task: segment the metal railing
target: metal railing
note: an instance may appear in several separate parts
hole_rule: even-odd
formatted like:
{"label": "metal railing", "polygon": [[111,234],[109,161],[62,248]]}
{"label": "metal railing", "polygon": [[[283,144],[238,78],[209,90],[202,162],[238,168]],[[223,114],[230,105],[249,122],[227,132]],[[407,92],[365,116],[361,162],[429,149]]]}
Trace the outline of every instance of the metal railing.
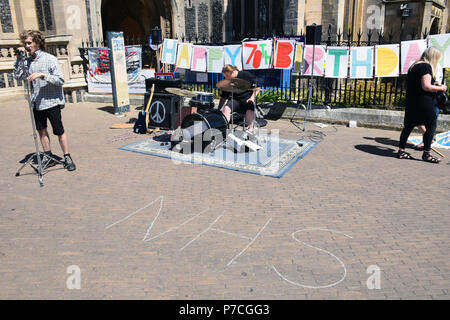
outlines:
{"label": "metal railing", "polygon": [[[356,79],[339,79],[319,77],[312,77],[289,71],[273,70],[267,72],[267,78],[276,77],[272,79],[266,79],[271,85],[260,85],[262,89],[258,101],[263,102],[284,102],[301,103],[306,101],[310,82],[312,80],[312,103],[331,106],[350,107],[361,107],[395,109],[403,109],[404,105],[406,89],[406,75],[390,78]],[[393,44],[394,34],[391,29],[386,35],[381,29],[375,32],[371,30],[366,34],[360,31],[356,35],[356,41],[350,30],[344,34],[339,30],[334,35],[330,25],[325,34],[325,41],[322,33],[321,44],[331,46],[343,46],[347,47],[381,45],[382,44]],[[290,38],[304,41],[306,35],[302,32],[298,35],[294,34],[286,35],[235,35],[234,38],[244,40],[224,43],[212,38],[189,37],[175,35],[175,39],[185,42],[201,45],[220,45],[240,43],[243,41],[275,38]],[[184,82],[190,90],[211,92],[217,95],[219,94],[215,84],[223,78],[222,74],[208,73],[208,82],[199,82],[195,80],[196,73],[186,69]],[[156,57],[155,52],[150,47],[147,40],[137,37],[125,38],[125,45],[142,45],[142,59],[144,68],[155,67]],[[104,41],[83,41],[80,49],[80,54],[85,63],[85,71],[87,71],[87,48],[92,47],[105,47]],[[427,29],[421,36],[413,33],[401,40],[425,39],[428,35]],[[166,70],[174,71],[174,66],[166,66]],[[260,73],[261,79],[264,79],[264,74]],[[362,40],[364,35],[366,40]]]}

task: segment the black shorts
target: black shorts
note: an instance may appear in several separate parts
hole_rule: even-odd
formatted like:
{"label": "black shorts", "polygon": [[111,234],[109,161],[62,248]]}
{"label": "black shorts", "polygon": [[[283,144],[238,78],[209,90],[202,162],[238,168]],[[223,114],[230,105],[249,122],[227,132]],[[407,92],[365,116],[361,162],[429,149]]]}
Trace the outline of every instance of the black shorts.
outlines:
{"label": "black shorts", "polygon": [[64,129],[61,118],[61,106],[58,105],[54,107],[40,111],[33,109],[36,126],[36,130],[42,130],[47,128],[47,118],[50,122],[53,130],[53,134],[58,136],[64,134]]}
{"label": "black shorts", "polygon": [[233,100],[233,102],[230,98],[226,103],[225,106],[227,106],[231,109],[233,106],[233,111],[238,113],[245,114],[247,110],[255,111],[255,107],[254,103],[250,102],[243,101],[239,100]]}

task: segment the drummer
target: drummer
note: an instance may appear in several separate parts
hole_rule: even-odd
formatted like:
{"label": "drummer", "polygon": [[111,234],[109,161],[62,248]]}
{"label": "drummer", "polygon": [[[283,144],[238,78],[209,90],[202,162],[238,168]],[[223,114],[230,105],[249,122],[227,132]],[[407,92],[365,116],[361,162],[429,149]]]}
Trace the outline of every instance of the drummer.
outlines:
{"label": "drummer", "polygon": [[[248,131],[253,132],[253,125],[255,105],[256,91],[254,90],[248,90],[237,93],[233,93],[233,103],[231,99],[231,93],[221,90],[220,99],[218,107],[220,111],[222,107],[225,104],[222,111],[229,122],[230,120],[232,110],[241,113],[245,113],[245,121]],[[252,73],[245,71],[239,71],[237,67],[227,64],[222,68],[222,73],[227,80],[236,78],[248,81],[252,88],[256,88],[256,77]]]}

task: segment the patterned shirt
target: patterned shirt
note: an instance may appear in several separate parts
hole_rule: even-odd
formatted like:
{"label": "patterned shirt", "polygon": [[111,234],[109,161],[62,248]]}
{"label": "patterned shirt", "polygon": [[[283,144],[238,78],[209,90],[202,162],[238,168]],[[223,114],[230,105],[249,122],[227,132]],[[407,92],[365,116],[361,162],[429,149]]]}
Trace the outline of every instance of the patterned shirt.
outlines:
{"label": "patterned shirt", "polygon": [[42,50],[37,50],[35,57],[20,58],[16,58],[14,66],[14,77],[26,81],[27,77],[35,72],[44,73],[44,78],[36,78],[30,83],[31,93],[31,100],[37,110],[44,110],[59,105],[64,106],[65,102],[62,85],[64,84],[64,79],[58,61],[56,57]]}

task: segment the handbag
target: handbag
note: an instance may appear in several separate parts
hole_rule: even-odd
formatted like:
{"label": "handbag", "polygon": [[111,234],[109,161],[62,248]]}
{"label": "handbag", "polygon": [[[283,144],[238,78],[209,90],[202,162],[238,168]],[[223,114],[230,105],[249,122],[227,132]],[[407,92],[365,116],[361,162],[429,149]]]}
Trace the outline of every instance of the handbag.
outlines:
{"label": "handbag", "polygon": [[450,101],[446,93],[447,92],[440,91],[442,92],[438,92],[436,96],[437,106],[438,108],[447,112],[449,112],[450,110]]}

